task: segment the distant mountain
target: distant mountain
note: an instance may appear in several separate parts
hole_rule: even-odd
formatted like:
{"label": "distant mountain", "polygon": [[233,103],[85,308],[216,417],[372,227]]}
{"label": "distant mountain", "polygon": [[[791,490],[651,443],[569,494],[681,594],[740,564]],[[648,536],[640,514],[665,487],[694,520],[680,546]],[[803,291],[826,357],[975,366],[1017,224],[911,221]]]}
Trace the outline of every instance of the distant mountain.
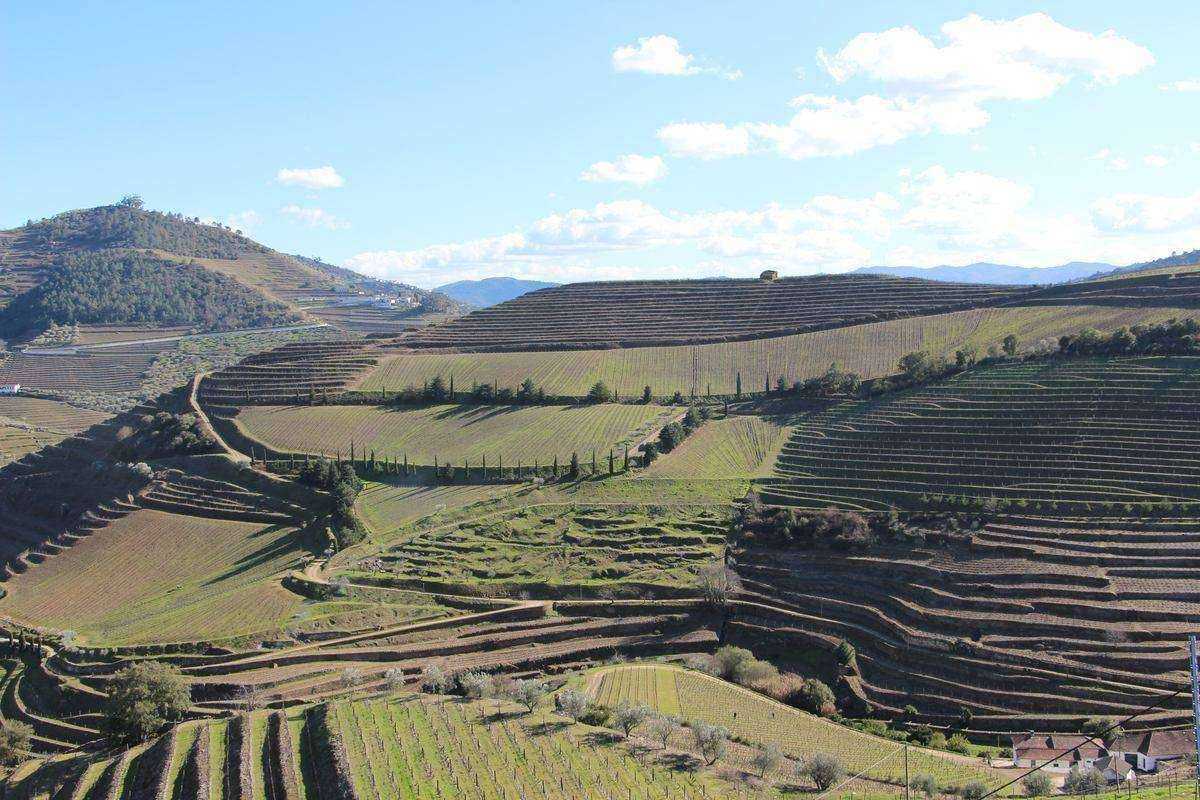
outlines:
{"label": "distant mountain", "polygon": [[481,307],[495,305],[515,298],[532,291],[559,285],[555,283],[529,280],[524,280],[507,277],[497,277],[478,280],[465,280],[450,283],[437,287],[434,291],[447,295],[461,302]]}
{"label": "distant mountain", "polygon": [[894,275],[899,277],[920,278],[943,281],[1017,285],[1048,284],[1065,282],[1089,277],[1099,273],[1115,269],[1114,265],[1104,263],[1084,262],[1074,262],[1054,267],[1034,268],[980,262],[962,266],[945,265],[926,268],[907,266],[888,267],[884,266],[865,267],[854,271],[861,273]]}

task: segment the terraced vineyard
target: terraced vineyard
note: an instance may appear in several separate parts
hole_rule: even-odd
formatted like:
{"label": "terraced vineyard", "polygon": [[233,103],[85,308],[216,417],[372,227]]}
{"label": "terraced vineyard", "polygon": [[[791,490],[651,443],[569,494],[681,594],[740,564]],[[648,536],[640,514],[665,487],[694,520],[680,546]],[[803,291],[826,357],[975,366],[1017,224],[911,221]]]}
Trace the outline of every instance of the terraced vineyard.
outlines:
{"label": "terraced vineyard", "polygon": [[784,665],[809,648],[830,649],[843,637],[856,646],[863,693],[872,705],[897,713],[910,702],[931,719],[951,722],[964,706],[974,710],[972,728],[1020,733],[1032,727],[1074,731],[1080,715],[1124,716],[1157,702],[1162,710],[1137,719],[1138,728],[1185,723],[1191,710],[1186,695],[1163,699],[1187,683],[1186,634],[1200,614],[1200,588],[1192,578],[1194,550],[1200,539],[1200,520],[1054,519],[1014,517],[997,519],[948,543],[878,544],[862,552],[746,547],[735,555],[741,588],[727,636]]}
{"label": "terraced vineyard", "polygon": [[669,397],[672,393],[734,395],[741,372],[744,392],[761,392],[765,381],[784,377],[789,383],[819,375],[833,363],[868,378],[892,374],[901,355],[919,350],[952,357],[955,349],[969,344],[984,352],[1012,332],[1029,345],[1091,326],[1105,330],[1187,316],[1187,309],[1175,307],[1134,307],[1078,305],[1050,306],[987,308],[870,323],[802,334],[713,344],[580,350],[536,350],[491,353],[408,351],[382,356],[378,367],[364,376],[358,385],[361,389],[399,391],[408,386],[420,387],[434,378],[454,376],[458,385],[469,386],[473,382],[515,387],[528,377],[551,395],[583,397],[596,381],[602,381],[623,396],[637,395],[648,384],[656,396]]}
{"label": "terraced vineyard", "polygon": [[[278,627],[299,607],[300,598],[280,588],[270,577],[297,566],[303,550],[296,529],[276,524],[215,519],[143,508],[115,520],[5,582],[6,596],[0,600],[0,613],[24,624],[74,629],[89,641],[119,644],[128,641],[168,641],[214,639]],[[182,510],[181,500],[163,498],[162,503]]]}
{"label": "terraced vineyard", "polygon": [[[905,785],[904,747],[897,742],[856,731],[775,701],[738,686],[698,672],[657,664],[633,664],[599,669],[589,682],[596,701],[614,708],[621,702],[645,703],[662,713],[725,726],[739,739],[764,745],[775,744],[788,756],[808,758],[817,753],[837,754],[850,775],[861,774],[880,783]],[[909,748],[908,765],[911,775],[926,774],[936,778],[939,786],[951,787],[977,780],[998,788],[1002,773],[982,767],[975,759],[918,748]]]}
{"label": "terraced vineyard", "polygon": [[248,357],[205,378],[201,386],[200,397],[206,403],[217,406],[232,406],[256,403],[264,404],[313,401],[341,391],[376,362],[375,356],[366,351],[361,343],[351,340],[289,344]]}
{"label": "terraced vineyard", "polygon": [[534,460],[547,467],[555,457],[564,468],[574,452],[587,460],[594,449],[598,459],[606,459],[610,448],[623,456],[623,446],[633,446],[656,432],[680,411],[655,405],[606,404],[589,406],[486,406],[449,404],[406,410],[374,406],[250,406],[239,413],[235,422],[248,436],[277,451],[347,456],[353,441],[360,457],[374,451],[378,458],[407,458],[410,464],[425,466],[450,463],[460,466],[465,459],[478,467],[485,457],[492,468],[502,459],[508,467],[533,464]]}
{"label": "terraced vineyard", "polygon": [[0,466],[50,445],[57,444],[69,436],[79,433],[92,425],[104,421],[109,415],[95,411],[77,408],[55,400],[22,396],[2,396],[0,400]]}
{"label": "terraced vineyard", "polygon": [[854,508],[919,507],[940,502],[931,495],[1022,501],[1039,511],[1073,513],[1091,508],[1118,514],[1118,504],[1168,501],[1174,503],[1200,500],[1200,431],[1195,424],[1200,417],[1200,358],[1133,358],[1106,360],[1032,362],[964,373],[944,382],[884,400],[843,403],[799,421],[775,468],[782,480],[767,490],[770,502],[815,506],[834,504]]}
{"label": "terraced vineyard", "polygon": [[778,452],[786,439],[789,430],[782,420],[753,416],[733,416],[727,418],[710,420],[673,451],[657,458],[644,473],[645,477],[688,478],[705,478],[758,477],[769,473]]}
{"label": "terraced vineyard", "polygon": [[604,507],[541,505],[421,532],[383,552],[378,568],[390,585],[454,594],[479,593],[487,596],[592,597],[600,593],[633,597],[696,595],[696,570],[719,560],[731,522],[727,511],[703,508]]}
{"label": "terraced vineyard", "polygon": [[465,507],[525,491],[526,487],[501,484],[457,485],[431,485],[419,483],[368,481],[357,498],[356,507],[378,540],[386,541],[405,526],[430,515],[453,512]]}
{"label": "terraced vineyard", "polygon": [[[222,721],[182,724],[150,743],[113,755],[76,755],[31,763],[4,780],[5,796],[40,797],[62,788],[68,797],[155,797],[171,800],[209,796],[253,800],[338,797],[416,800],[420,798],[471,798],[477,800],[514,800],[531,797],[565,800],[584,797],[602,800],[696,800],[747,797],[738,785],[718,778],[712,770],[673,768],[669,759],[678,753],[648,754],[616,740],[611,731],[575,724],[543,712],[529,715],[507,705],[502,715],[481,720],[480,703],[402,695],[270,712],[260,711]],[[770,790],[753,796],[767,798],[778,796]]]}
{"label": "terraced vineyard", "polygon": [[642,281],[571,284],[535,291],[447,323],[416,332],[405,340],[411,346],[525,350],[555,347],[607,347],[723,341],[781,335],[920,314],[937,313],[998,303],[1029,293],[1014,287],[946,283],[872,275],[791,277],[772,282],[749,280]]}

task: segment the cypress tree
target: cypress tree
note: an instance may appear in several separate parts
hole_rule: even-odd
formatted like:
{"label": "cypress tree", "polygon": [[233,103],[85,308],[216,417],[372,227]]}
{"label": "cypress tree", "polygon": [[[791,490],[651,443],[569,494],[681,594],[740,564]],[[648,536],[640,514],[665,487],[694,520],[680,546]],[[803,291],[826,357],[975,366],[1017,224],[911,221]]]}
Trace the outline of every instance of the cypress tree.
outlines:
{"label": "cypress tree", "polygon": [[613,475],[615,472],[614,454],[611,448],[608,455],[608,471],[609,475]]}
{"label": "cypress tree", "polygon": [[736,377],[736,396],[739,400],[742,395],[742,378],[739,370]]}

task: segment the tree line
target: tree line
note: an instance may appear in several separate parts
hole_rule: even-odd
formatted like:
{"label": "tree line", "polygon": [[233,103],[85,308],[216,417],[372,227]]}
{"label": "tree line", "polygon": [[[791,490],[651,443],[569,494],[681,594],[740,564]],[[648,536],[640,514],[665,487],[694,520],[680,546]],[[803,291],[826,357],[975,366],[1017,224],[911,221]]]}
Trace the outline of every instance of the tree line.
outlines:
{"label": "tree line", "polygon": [[286,324],[297,319],[293,311],[227,276],[192,264],[180,264],[135,251],[72,253],[57,259],[44,283],[18,296],[0,315],[0,335],[13,339],[55,324],[126,324],[156,326],[180,326],[210,330],[225,330]]}

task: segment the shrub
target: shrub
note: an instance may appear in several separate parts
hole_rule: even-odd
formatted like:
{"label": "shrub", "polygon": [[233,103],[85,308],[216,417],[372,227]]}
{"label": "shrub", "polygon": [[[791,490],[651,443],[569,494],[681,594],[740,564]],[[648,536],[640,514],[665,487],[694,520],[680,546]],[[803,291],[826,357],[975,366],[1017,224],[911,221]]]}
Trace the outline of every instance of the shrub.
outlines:
{"label": "shrub", "polygon": [[591,403],[604,403],[611,402],[613,398],[612,392],[602,381],[598,381],[590,389],[587,396],[587,401]]}
{"label": "shrub", "polygon": [[1064,780],[1063,787],[1064,792],[1070,794],[1092,794],[1098,792],[1107,782],[1103,775],[1093,768],[1086,772],[1082,772],[1077,769],[1072,769]]}
{"label": "shrub", "polygon": [[14,766],[31,755],[31,741],[33,734],[32,727],[19,721],[5,720],[0,726],[0,765],[7,766]]}
{"label": "shrub", "polygon": [[971,781],[960,788],[958,794],[965,800],[980,800],[988,791],[987,785],[980,781]]}
{"label": "shrub", "polygon": [[485,673],[473,671],[459,676],[458,682],[463,695],[471,699],[484,699],[493,693],[495,685],[493,678]]}
{"label": "shrub", "polygon": [[928,774],[922,773],[914,776],[910,782],[910,788],[928,798],[932,798],[939,791],[939,786],[936,778]]}
{"label": "shrub", "polygon": [[768,662],[755,659],[751,659],[738,665],[734,674],[734,681],[743,686],[756,686],[768,685],[779,678],[779,673],[776,667]]}
{"label": "shrub", "polygon": [[823,682],[815,678],[809,678],[804,681],[802,693],[805,708],[814,713],[823,714],[827,707],[835,706],[836,698],[831,689]]}
{"label": "shrub", "polygon": [[956,733],[947,740],[946,749],[961,754],[968,754],[970,751],[970,742],[960,733]]}
{"label": "shrub", "polygon": [[696,744],[706,761],[707,765],[712,765],[726,753],[730,732],[722,726],[717,726],[701,721],[692,724],[692,733]]}
{"label": "shrub", "polygon": [[843,638],[836,647],[835,654],[838,662],[841,666],[848,667],[855,663],[856,657],[856,651],[852,644]]}
{"label": "shrub", "polygon": [[816,753],[807,761],[807,773],[819,790],[826,791],[839,781],[844,776],[844,769],[839,759],[834,755],[823,753]]}
{"label": "shrub", "polygon": [[598,704],[591,704],[579,719],[581,723],[597,727],[602,727],[608,725],[612,716],[612,710],[606,706]]}
{"label": "shrub", "polygon": [[436,694],[446,694],[454,684],[454,680],[439,664],[429,664],[422,670],[422,688],[426,691]]}
{"label": "shrub", "polygon": [[586,693],[573,688],[567,688],[558,693],[555,699],[555,703],[559,713],[575,722],[580,721],[589,711],[590,701]]}
{"label": "shrub", "polygon": [[545,684],[532,679],[517,681],[511,693],[512,699],[525,707],[529,713],[535,711],[545,697],[548,691]]}
{"label": "shrub", "polygon": [[728,679],[732,679],[741,665],[746,662],[755,660],[752,653],[747,649],[728,645],[718,648],[713,657],[713,663],[719,676]]}
{"label": "shrub", "polygon": [[767,773],[778,768],[782,761],[783,755],[778,745],[771,743],[766,747],[759,750],[752,759],[751,764],[759,773],[760,778],[765,778]]}
{"label": "shrub", "polygon": [[1050,776],[1041,771],[1037,771],[1028,775],[1023,779],[1022,784],[1024,794],[1028,797],[1036,797],[1049,795],[1053,790],[1053,784]]}
{"label": "shrub", "polygon": [[634,705],[622,700],[617,707],[613,717],[613,723],[628,736],[639,725],[649,718],[652,712],[651,708],[645,704]]}
{"label": "shrub", "polygon": [[648,732],[651,737],[660,743],[663,749],[667,747],[670,740],[681,728],[681,722],[679,718],[673,715],[659,715],[653,716],[648,725]]}
{"label": "shrub", "polygon": [[115,740],[128,743],[145,741],[169,722],[180,719],[191,704],[191,692],[178,667],[157,661],[146,661],[129,666],[117,672],[110,683],[109,694],[105,708],[105,728]]}

